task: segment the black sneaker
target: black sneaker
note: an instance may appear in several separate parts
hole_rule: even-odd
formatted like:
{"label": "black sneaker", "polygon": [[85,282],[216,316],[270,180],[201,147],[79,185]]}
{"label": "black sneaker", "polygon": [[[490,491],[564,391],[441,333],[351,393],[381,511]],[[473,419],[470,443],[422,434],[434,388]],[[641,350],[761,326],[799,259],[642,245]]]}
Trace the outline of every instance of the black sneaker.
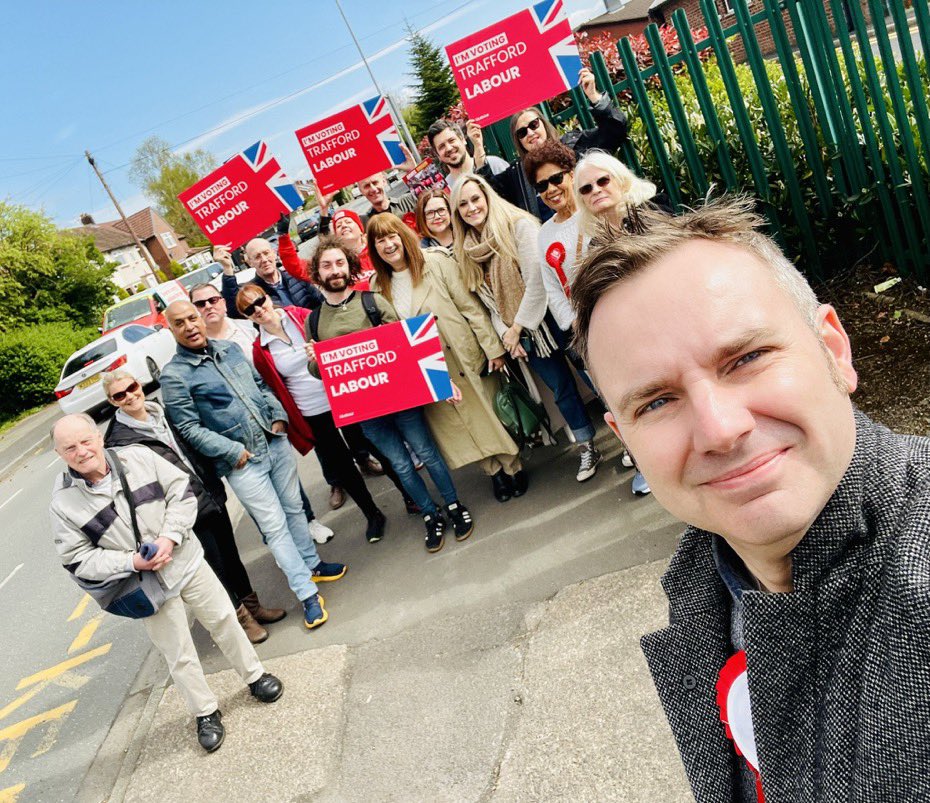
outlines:
{"label": "black sneaker", "polygon": [[248,685],[251,695],[261,702],[266,703],[274,702],[280,698],[283,693],[283,685],[279,679],[273,675],[267,672],[262,674],[259,678]]}
{"label": "black sneaker", "polygon": [[211,714],[204,716],[198,716],[196,719],[198,740],[202,748],[208,753],[213,752],[221,746],[225,737],[225,729],[221,722],[222,716],[221,711],[217,710]]}
{"label": "black sneaker", "polygon": [[425,545],[428,552],[432,553],[440,551],[444,544],[444,537],[443,533],[445,526],[445,522],[442,516],[438,514],[425,514],[423,518],[426,529]]}
{"label": "black sneaker", "polygon": [[462,541],[468,538],[471,534],[474,528],[473,520],[469,511],[459,500],[446,506],[446,509],[454,527],[455,539],[458,541]]}
{"label": "black sneaker", "polygon": [[368,520],[365,536],[369,543],[377,543],[382,539],[384,532],[386,521],[384,514],[379,509]]}

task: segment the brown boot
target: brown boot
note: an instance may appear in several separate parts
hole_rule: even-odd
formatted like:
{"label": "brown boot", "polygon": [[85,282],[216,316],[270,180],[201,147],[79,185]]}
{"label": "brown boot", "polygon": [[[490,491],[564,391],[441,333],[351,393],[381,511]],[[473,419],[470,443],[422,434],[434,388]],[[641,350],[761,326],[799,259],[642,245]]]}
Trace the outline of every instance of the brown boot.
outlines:
{"label": "brown boot", "polygon": [[252,644],[256,644],[264,642],[268,637],[268,633],[253,617],[245,605],[240,605],[236,610],[238,620],[247,637]]}
{"label": "brown boot", "polygon": [[272,609],[264,608],[260,603],[256,593],[254,591],[241,599],[241,603],[258,623],[263,624],[275,623],[283,619],[286,615],[286,611],[282,609]]}

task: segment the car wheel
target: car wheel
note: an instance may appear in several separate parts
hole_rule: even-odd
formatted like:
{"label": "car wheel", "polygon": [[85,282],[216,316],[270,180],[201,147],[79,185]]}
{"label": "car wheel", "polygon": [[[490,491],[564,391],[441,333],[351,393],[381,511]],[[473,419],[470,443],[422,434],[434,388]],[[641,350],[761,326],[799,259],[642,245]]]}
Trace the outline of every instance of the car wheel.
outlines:
{"label": "car wheel", "polygon": [[151,377],[151,384],[158,386],[161,372],[156,362],[150,357],[146,357],[146,364]]}

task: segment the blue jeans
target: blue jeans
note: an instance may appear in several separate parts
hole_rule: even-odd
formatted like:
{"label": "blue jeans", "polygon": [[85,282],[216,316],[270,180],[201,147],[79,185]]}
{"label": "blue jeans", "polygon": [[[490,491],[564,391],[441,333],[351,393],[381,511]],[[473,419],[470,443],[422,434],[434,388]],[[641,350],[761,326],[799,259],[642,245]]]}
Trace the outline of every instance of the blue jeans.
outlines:
{"label": "blue jeans", "polygon": [[[594,427],[587,413],[578,390],[564,351],[554,351],[549,357],[541,357],[534,353],[528,355],[529,366],[536,372],[553,393],[557,405],[577,442],[582,443],[593,440],[595,433]],[[567,337],[552,320],[549,328],[557,342],[564,348],[567,342]]]}
{"label": "blue jeans", "polygon": [[282,435],[271,439],[267,454],[249,460],[243,468],[233,470],[226,478],[245,509],[255,521],[278,566],[286,576],[289,586],[299,600],[303,601],[318,591],[310,572],[321,561],[309,532],[308,523],[302,505],[295,456],[287,438]]}
{"label": "blue jeans", "polygon": [[457,501],[457,493],[447,467],[429,431],[420,408],[415,408],[362,422],[362,428],[366,436],[387,459],[397,474],[404,488],[420,508],[423,514],[434,515],[439,511],[423,481],[416,471],[404,442],[408,443],[422,461],[446,504]]}

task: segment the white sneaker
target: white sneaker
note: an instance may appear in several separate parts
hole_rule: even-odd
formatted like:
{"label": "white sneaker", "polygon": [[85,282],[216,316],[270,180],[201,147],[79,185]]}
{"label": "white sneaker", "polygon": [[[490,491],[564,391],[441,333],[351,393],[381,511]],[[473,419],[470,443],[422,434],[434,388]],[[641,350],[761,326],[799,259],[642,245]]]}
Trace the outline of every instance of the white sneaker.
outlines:
{"label": "white sneaker", "polygon": [[310,535],[317,544],[324,544],[330,541],[334,536],[334,531],[324,525],[317,519],[314,519],[308,523]]}
{"label": "white sneaker", "polygon": [[651,493],[651,490],[645,478],[641,473],[637,472],[632,481],[631,489],[634,495],[639,496],[643,496]]}
{"label": "white sneaker", "polygon": [[589,441],[582,444],[580,448],[581,456],[580,465],[575,479],[579,482],[585,481],[594,476],[596,472],[596,467],[600,460],[601,456],[593,441]]}
{"label": "white sneaker", "polygon": [[623,451],[621,458],[621,465],[625,468],[632,468],[634,465],[633,460],[631,456],[628,451]]}

